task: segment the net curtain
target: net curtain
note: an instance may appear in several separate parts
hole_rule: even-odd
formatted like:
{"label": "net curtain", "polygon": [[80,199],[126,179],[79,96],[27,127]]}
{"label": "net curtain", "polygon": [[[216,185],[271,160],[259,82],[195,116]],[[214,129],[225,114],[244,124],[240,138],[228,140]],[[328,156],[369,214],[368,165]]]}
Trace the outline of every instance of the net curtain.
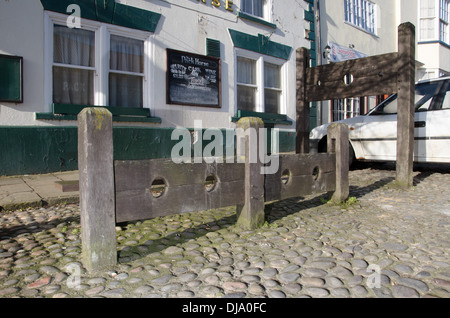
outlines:
{"label": "net curtain", "polygon": [[144,54],[144,46],[142,41],[127,38],[119,36],[111,35],[110,60],[109,91],[109,102],[110,106],[123,107],[143,107],[143,75],[136,75],[115,73],[114,71],[122,71],[142,74],[144,71],[144,64],[143,60]]}
{"label": "net curtain", "polygon": [[[66,27],[55,25],[54,32],[54,62],[58,64],[53,66],[53,99],[55,103],[86,105],[94,105],[95,41],[95,32],[79,29],[70,29]],[[110,48],[110,71],[108,79],[109,83],[109,106],[124,107],[143,107],[143,70],[144,46],[142,41],[111,35]]]}
{"label": "net curtain", "polygon": [[94,70],[84,69],[78,67],[94,67],[95,55],[95,33],[91,31],[76,29],[70,29],[66,27],[55,25],[54,30],[54,62],[60,64],[53,67],[53,99],[55,103],[89,105],[93,105],[94,99],[93,78],[94,74]]}

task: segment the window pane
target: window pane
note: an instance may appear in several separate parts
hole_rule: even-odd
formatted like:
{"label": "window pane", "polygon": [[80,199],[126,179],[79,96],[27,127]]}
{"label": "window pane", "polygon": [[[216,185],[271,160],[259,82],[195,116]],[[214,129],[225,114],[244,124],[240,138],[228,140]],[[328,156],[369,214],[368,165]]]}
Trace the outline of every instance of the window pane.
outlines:
{"label": "window pane", "polygon": [[253,0],[253,15],[257,16],[262,18],[263,16],[263,4],[264,0]]}
{"label": "window pane", "polygon": [[256,61],[247,58],[239,57],[237,59],[237,79],[238,83],[255,85],[256,83]]}
{"label": "window pane", "polygon": [[280,100],[281,94],[280,92],[275,90],[265,89],[265,112],[268,113],[280,113]]}
{"label": "window pane", "polygon": [[350,0],[344,0],[344,6],[345,16],[345,20],[346,22],[350,22]]}
{"label": "window pane", "polygon": [[95,59],[95,34],[94,32],[81,29],[71,29],[67,27],[58,25],[54,25],[54,62],[59,63],[74,65],[93,67]]}
{"label": "window pane", "polygon": [[242,11],[247,13],[252,14],[252,1],[254,0],[242,0],[241,3],[241,9]]}
{"label": "window pane", "polygon": [[241,3],[241,11],[250,14],[263,18],[264,16],[264,4],[265,0],[242,0]]}
{"label": "window pane", "polygon": [[256,93],[256,89],[255,88],[238,85],[237,88],[237,108],[240,110],[244,110],[255,111],[256,98],[255,97]]}
{"label": "window pane", "polygon": [[116,107],[143,108],[143,78],[140,76],[133,76],[120,74],[110,73],[109,78],[109,106]]}
{"label": "window pane", "polygon": [[281,88],[280,71],[281,67],[279,65],[268,63],[264,63],[264,84],[266,88]]}
{"label": "window pane", "polygon": [[94,94],[93,85],[94,71],[59,67],[53,67],[53,103],[85,105],[94,105]]}
{"label": "window pane", "polygon": [[421,8],[420,12],[421,18],[434,17],[435,15],[435,7],[434,0],[421,0]]}
{"label": "window pane", "polygon": [[110,60],[110,69],[115,70],[132,72],[139,73],[144,73],[144,45],[143,41],[132,39],[114,35],[111,35]]}
{"label": "window pane", "polygon": [[344,0],[345,14],[345,21],[350,23],[367,31],[374,34],[376,33],[375,4],[367,0]]}
{"label": "window pane", "polygon": [[420,22],[420,36],[421,40],[426,40],[433,39],[435,38],[434,33],[435,35],[434,24],[434,19],[422,19]]}

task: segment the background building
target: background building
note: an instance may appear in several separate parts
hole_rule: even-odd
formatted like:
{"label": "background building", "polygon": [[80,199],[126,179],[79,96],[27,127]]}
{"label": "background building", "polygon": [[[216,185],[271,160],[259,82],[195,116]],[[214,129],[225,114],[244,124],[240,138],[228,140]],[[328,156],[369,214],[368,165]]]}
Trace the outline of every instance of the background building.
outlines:
{"label": "background building", "polygon": [[[320,64],[332,63],[354,58],[388,53],[397,51],[397,28],[401,23],[410,22],[416,26],[416,37],[417,43],[416,50],[417,80],[441,77],[449,74],[450,70],[449,0],[327,0],[316,0],[316,19],[320,31],[318,36],[320,45],[317,49],[317,58]],[[322,103],[316,125],[352,117],[365,113],[377,104],[384,96],[378,97],[353,98]]]}

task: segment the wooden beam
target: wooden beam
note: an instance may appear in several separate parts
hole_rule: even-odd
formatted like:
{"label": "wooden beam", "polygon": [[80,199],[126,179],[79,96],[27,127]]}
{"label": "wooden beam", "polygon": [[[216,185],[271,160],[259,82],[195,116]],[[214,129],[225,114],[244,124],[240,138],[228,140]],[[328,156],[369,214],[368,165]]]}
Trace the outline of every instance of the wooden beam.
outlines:
{"label": "wooden beam", "polygon": [[282,200],[290,198],[304,196],[316,193],[335,191],[335,154],[323,153],[318,154],[297,154],[281,155],[279,158],[280,167],[277,173],[270,175],[266,175],[265,180],[265,200],[268,201]]}
{"label": "wooden beam", "polygon": [[297,70],[296,81],[296,154],[305,153],[309,153],[309,144],[310,122],[310,106],[306,96],[306,82],[307,84],[306,72],[309,65],[309,51],[305,48],[299,48],[296,53],[296,66]]}
{"label": "wooden beam", "polygon": [[414,143],[415,89],[415,28],[413,24],[409,23],[404,23],[399,26],[398,31],[398,39],[399,59],[400,63],[398,79],[398,109],[397,132],[397,142],[396,183],[402,187],[413,187],[413,165]]}
{"label": "wooden beam", "polygon": [[[212,163],[176,164],[170,159],[152,159],[154,160],[128,161],[115,161],[116,212],[116,219],[117,223],[148,219],[156,217],[188,212],[206,210],[235,205],[244,203],[244,165],[239,163]],[[213,177],[216,181],[213,188],[209,188],[207,184],[208,177]],[[159,185],[159,190],[155,189],[157,180],[165,181]]]}
{"label": "wooden beam", "polygon": [[397,81],[397,75],[399,66],[397,53],[390,53],[381,55],[318,66],[313,68],[308,68],[306,72],[306,100],[310,102],[317,101],[339,99],[353,97],[372,96],[396,93]]}

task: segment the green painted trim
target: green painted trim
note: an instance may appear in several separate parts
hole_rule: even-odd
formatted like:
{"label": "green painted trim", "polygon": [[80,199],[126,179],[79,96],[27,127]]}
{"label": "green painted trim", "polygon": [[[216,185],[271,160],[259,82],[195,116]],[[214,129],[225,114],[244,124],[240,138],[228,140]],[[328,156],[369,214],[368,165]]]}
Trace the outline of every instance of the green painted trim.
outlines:
{"label": "green painted trim", "polygon": [[305,9],[304,13],[305,17],[304,16],[304,20],[311,22],[314,22],[315,18],[314,13],[310,11],[306,11]]}
{"label": "green painted trim", "polygon": [[[7,175],[40,174],[61,171],[78,170],[78,130],[76,125],[72,126],[54,127],[50,126],[46,127],[30,126],[23,127],[11,126],[0,126],[0,149],[6,149],[0,157],[0,176]],[[126,127],[113,127],[114,160],[142,160],[149,159],[170,158],[172,149],[180,141],[171,139],[174,128]],[[295,150],[295,131],[290,132],[280,131],[279,138],[280,152],[289,152]],[[227,153],[225,138],[227,129],[221,129],[224,139],[224,145],[223,154]],[[204,141],[203,147],[207,146],[210,142]]]}
{"label": "green painted trim", "polygon": [[64,171],[77,170],[77,127],[20,127],[2,126],[0,129],[0,149],[4,149],[0,158],[0,175],[16,175],[45,173],[59,171]]}
{"label": "green painted trim", "polygon": [[38,120],[60,120],[68,121],[72,120],[76,121],[77,120],[77,116],[75,115],[63,115],[51,113],[35,113],[35,119]]}
{"label": "green painted trim", "polygon": [[54,103],[53,106],[53,113],[36,113],[34,117],[38,120],[77,120],[77,116],[84,108],[91,107],[99,107],[104,108],[109,110],[113,116],[113,122],[135,122],[156,123],[160,123],[162,122],[161,118],[157,117],[151,117],[149,108],[130,108],[114,107],[100,106],[80,105],[58,104]]}
{"label": "green painted trim", "polygon": [[206,39],[206,55],[209,56],[219,58],[221,57],[220,41],[218,40],[207,38]]}
{"label": "green painted trim", "polygon": [[243,19],[247,20],[264,25],[273,29],[275,29],[277,28],[276,24],[271,23],[265,20],[248,14],[241,11],[238,11],[237,14],[238,17]]}
{"label": "green painted trim", "polygon": [[309,30],[307,33],[307,36],[305,38],[308,40],[315,42],[316,40],[316,35],[314,31]]}
{"label": "green painted trim", "polygon": [[[162,123],[162,119],[158,117],[149,117],[129,116],[113,116],[113,122],[122,122],[145,123],[151,123],[160,124]],[[42,113],[35,113],[35,120],[49,120],[70,121],[77,121],[77,115],[69,114]]]}
{"label": "green painted trim", "polygon": [[80,6],[81,17],[85,19],[92,20],[124,27],[146,31],[155,32],[156,29],[161,17],[161,14],[118,3],[114,1],[105,2],[102,0],[40,0],[43,7],[46,10],[52,11],[65,14],[71,14],[71,12],[67,12],[68,5],[75,4]]}
{"label": "green painted trim", "polygon": [[147,123],[151,123],[160,124],[162,123],[162,119],[158,117],[142,117],[124,116],[113,116],[113,122],[131,122],[140,123],[138,122]]}
{"label": "green painted trim", "polygon": [[261,34],[255,36],[231,29],[228,29],[231,38],[234,46],[240,48],[275,57],[283,59],[288,60],[292,51],[292,47],[288,46],[275,42],[269,40],[269,38]]}
{"label": "green painted trim", "polygon": [[130,6],[116,3],[116,9],[114,14],[114,18],[112,24],[130,28],[143,30],[146,31],[155,32],[161,16],[161,14],[149,11],[144,10]]}
{"label": "green painted trim", "polygon": [[261,118],[265,124],[274,125],[274,124],[283,125],[291,125],[292,123],[293,122],[287,119],[287,115],[282,114],[266,113],[247,111],[242,110],[238,110],[236,116],[231,118],[231,122],[236,122],[245,117],[254,117]]}
{"label": "green painted trim", "polygon": [[111,112],[115,116],[123,116],[121,115],[130,116],[139,116],[150,117],[150,109],[146,108],[135,108],[115,107],[105,106],[83,105],[61,104],[53,103],[53,113],[58,114],[69,114],[78,115],[84,108],[91,107],[99,107],[104,108]]}

